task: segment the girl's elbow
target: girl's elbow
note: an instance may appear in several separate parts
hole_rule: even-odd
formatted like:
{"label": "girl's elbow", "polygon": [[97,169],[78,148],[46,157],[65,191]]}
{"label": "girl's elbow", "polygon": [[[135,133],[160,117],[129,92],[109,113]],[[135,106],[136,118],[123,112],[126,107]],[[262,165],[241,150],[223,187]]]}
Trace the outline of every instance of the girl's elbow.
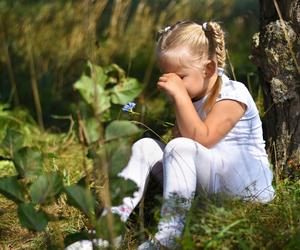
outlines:
{"label": "girl's elbow", "polygon": [[206,138],[202,136],[200,138],[200,136],[195,138],[190,138],[192,139],[203,146],[209,149],[210,148],[211,148],[216,144],[214,143],[210,140],[208,139],[210,138]]}
{"label": "girl's elbow", "polygon": [[197,142],[201,144],[203,146],[209,149],[210,148],[212,148],[217,142],[214,137],[210,136],[212,135],[210,134],[208,129],[207,128],[207,133],[203,135],[199,135],[197,139],[198,139]]}
{"label": "girl's elbow", "polygon": [[209,149],[213,147],[216,143],[215,143],[211,141],[198,141],[198,143],[199,143],[203,146]]}

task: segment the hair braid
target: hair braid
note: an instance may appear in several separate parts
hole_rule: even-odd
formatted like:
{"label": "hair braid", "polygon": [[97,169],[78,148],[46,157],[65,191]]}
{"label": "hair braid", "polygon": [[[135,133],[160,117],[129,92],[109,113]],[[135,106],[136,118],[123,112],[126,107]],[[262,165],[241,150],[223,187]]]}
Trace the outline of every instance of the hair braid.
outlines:
{"label": "hair braid", "polygon": [[[226,64],[225,65],[226,57],[225,44],[224,33],[220,25],[216,22],[207,22],[206,26],[205,33],[208,38],[209,42],[209,57],[213,57],[216,56],[217,62],[217,67],[219,67],[224,68]],[[203,109],[207,112],[211,109],[215,102],[220,92],[222,84],[222,80],[220,76],[219,76],[216,81],[207,99],[207,100],[204,105]]]}
{"label": "hair braid", "polygon": [[224,68],[225,67],[226,55],[225,46],[224,33],[220,25],[216,22],[208,22],[207,25],[207,32],[210,36],[211,40],[211,45],[213,46],[210,46],[209,53],[211,53],[213,55],[215,54],[217,58],[218,67]]}

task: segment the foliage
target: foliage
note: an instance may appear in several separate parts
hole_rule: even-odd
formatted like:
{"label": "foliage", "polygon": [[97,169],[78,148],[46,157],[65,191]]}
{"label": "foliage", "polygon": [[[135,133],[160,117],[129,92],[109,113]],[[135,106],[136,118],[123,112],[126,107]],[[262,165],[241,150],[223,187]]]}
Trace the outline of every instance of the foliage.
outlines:
{"label": "foliage", "polygon": [[300,229],[298,224],[299,216],[298,210],[300,202],[298,194],[300,189],[299,182],[292,182],[285,180],[280,183],[277,187],[275,200],[268,204],[262,204],[250,203],[218,197],[215,199],[208,199],[204,197],[199,197],[194,203],[193,208],[189,217],[189,223],[183,241],[183,249],[294,249],[299,243],[299,237]]}
{"label": "foliage", "polygon": [[[180,19],[192,19],[200,23],[211,19],[221,21],[227,33],[227,46],[232,64],[237,68],[228,68],[229,73],[235,72],[239,80],[247,83],[262,111],[261,90],[258,85],[258,77],[248,59],[250,38],[257,28],[257,1],[217,0],[208,1],[176,0],[76,1],[15,1],[1,0],[0,5],[0,42],[4,52],[0,54],[0,101],[7,103],[0,106],[0,248],[29,249],[63,249],[65,245],[79,239],[95,237],[111,238],[111,229],[116,234],[125,230],[118,218],[112,218],[113,228],[108,227],[109,217],[101,215],[110,200],[112,205],[119,204],[123,197],[133,193],[136,187],[134,182],[121,180],[117,175],[127,162],[130,154],[130,145],[143,131],[135,125],[148,124],[167,141],[171,136],[169,129],[166,134],[161,120],[171,120],[174,113],[165,111],[169,101],[155,89],[155,83],[159,73],[155,66],[153,49],[155,44],[155,33],[161,28]],[[299,182],[276,181],[277,196],[271,204],[252,204],[239,201],[199,198],[190,212],[182,244],[182,249],[296,249],[299,245]],[[48,130],[42,131],[30,114],[37,114],[31,92],[34,81],[38,85],[43,117]],[[125,249],[136,247],[137,230],[126,231]],[[137,112],[122,115],[121,106],[138,98]],[[299,162],[289,162],[299,177]],[[151,199],[149,210],[159,213]],[[127,117],[140,120],[128,122]],[[109,179],[109,186],[104,185]]]}
{"label": "foliage", "polygon": [[[3,0],[0,3],[1,28],[0,37],[1,45],[4,49],[0,56],[1,91],[0,100],[17,105],[21,104],[27,107],[32,113],[38,115],[32,96],[32,83],[37,81],[41,105],[41,110],[46,126],[55,126],[63,129],[67,127],[66,122],[51,119],[51,114],[64,115],[74,111],[73,106],[78,100],[73,94],[72,83],[79,78],[85,63],[89,60],[96,64],[108,65],[113,62],[125,69],[128,74],[138,79],[145,85],[144,94],[139,97],[144,110],[152,115],[168,120],[172,119],[172,113],[163,111],[167,104],[165,96],[159,94],[155,86],[159,73],[155,65],[155,56],[153,52],[155,44],[155,37],[158,30],[181,19],[191,19],[201,23],[208,20],[215,20],[221,22],[227,34],[227,47],[237,78],[243,82],[247,83],[247,74],[255,72],[255,68],[248,59],[251,37],[258,28],[258,3],[254,0],[241,1],[231,0],[196,1],[192,0],[162,0],[158,1],[142,0],[110,1],[105,0],[87,1],[32,1],[26,2]],[[252,78],[251,82],[256,93],[258,78]],[[122,96],[111,95],[113,102],[117,102]],[[106,99],[100,109],[106,109],[109,105]],[[153,122],[154,129],[160,132],[158,126]],[[160,98],[160,106],[155,100]],[[104,91],[98,86],[99,92]],[[228,74],[232,73],[228,67]]]}
{"label": "foliage", "polygon": [[[87,66],[90,72],[90,76],[85,74],[82,75],[79,80],[75,82],[74,87],[81,95],[85,103],[89,104],[95,115],[102,115],[105,120],[112,120],[111,114],[109,113],[110,109],[115,104],[123,105],[132,100],[136,98],[142,91],[142,87],[140,83],[134,78],[126,77],[125,72],[118,66],[114,64],[106,67],[101,67],[88,62]],[[102,113],[106,112],[106,114]]]}
{"label": "foliage", "polygon": [[[46,231],[50,221],[61,220],[54,214],[48,212],[47,207],[52,206],[61,200],[65,200],[70,205],[80,210],[89,221],[90,227],[97,229],[97,233],[108,237],[107,228],[102,226],[104,218],[98,218],[104,207],[108,206],[104,197],[100,194],[105,182],[101,181],[105,176],[109,174],[111,188],[108,194],[110,199],[110,193],[115,200],[127,193],[132,193],[135,188],[134,184],[127,184],[128,181],[117,179],[117,174],[124,165],[127,158],[124,154],[128,155],[131,141],[133,137],[141,133],[141,129],[129,121],[125,120],[112,120],[111,114],[103,115],[114,106],[120,107],[129,100],[133,100],[142,90],[141,86],[137,80],[126,77],[123,70],[117,66],[113,65],[103,68],[88,62],[89,73],[81,75],[79,80],[75,82],[74,88],[79,91],[83,99],[83,103],[90,111],[81,116],[79,111],[79,118],[78,123],[79,139],[72,137],[74,132],[71,127],[68,135],[62,138],[60,134],[53,135],[54,139],[59,141],[68,140],[81,142],[84,151],[88,153],[85,161],[91,158],[93,167],[85,170],[85,176],[71,185],[66,181],[70,178],[64,171],[53,166],[44,167],[48,157],[55,157],[56,152],[48,153],[43,146],[43,140],[39,137],[51,138],[50,134],[40,131],[27,113],[19,110],[10,111],[6,105],[1,106],[0,124],[3,128],[0,138],[2,147],[1,158],[12,162],[17,175],[6,175],[0,178],[0,193],[16,203],[19,221],[22,226],[33,231]],[[110,169],[104,170],[103,165],[111,165]],[[116,219],[115,224],[122,225]],[[106,106],[104,105],[102,100],[106,100]],[[120,191],[116,186],[123,187]],[[119,230],[123,230],[121,226],[118,226]],[[95,98],[99,93],[99,99]],[[18,116],[19,112],[23,116]],[[31,135],[36,132],[35,136]]]}

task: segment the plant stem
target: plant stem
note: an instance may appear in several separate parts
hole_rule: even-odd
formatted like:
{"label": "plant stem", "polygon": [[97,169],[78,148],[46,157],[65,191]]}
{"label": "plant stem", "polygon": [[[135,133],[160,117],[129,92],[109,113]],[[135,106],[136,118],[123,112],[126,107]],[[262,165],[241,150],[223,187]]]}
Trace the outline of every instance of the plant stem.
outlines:
{"label": "plant stem", "polygon": [[33,54],[31,41],[30,41],[28,36],[26,33],[27,43],[28,57],[30,66],[31,84],[33,95],[36,112],[38,122],[39,126],[43,131],[44,129],[44,125],[43,120],[42,109],[40,101],[39,92],[38,88],[36,72],[34,62],[34,56]]}
{"label": "plant stem", "polygon": [[3,46],[4,52],[6,59],[7,68],[10,81],[10,82],[12,86],[11,97],[12,95],[14,99],[14,103],[17,107],[19,104],[19,97],[17,89],[17,85],[14,74],[13,69],[13,68],[9,52],[8,45],[6,42],[6,35],[4,31],[4,26],[2,18],[1,19],[1,27],[3,40]]}
{"label": "plant stem", "polygon": [[143,123],[136,121],[129,121],[135,124],[142,125],[143,126],[153,133],[159,138],[161,139],[159,140],[162,140],[166,145],[167,143],[167,141],[166,141],[153,130],[149,127]]}
{"label": "plant stem", "polygon": [[236,81],[236,77],[233,65],[231,62],[228,51],[226,48],[226,53],[229,64],[232,74],[234,80]]}

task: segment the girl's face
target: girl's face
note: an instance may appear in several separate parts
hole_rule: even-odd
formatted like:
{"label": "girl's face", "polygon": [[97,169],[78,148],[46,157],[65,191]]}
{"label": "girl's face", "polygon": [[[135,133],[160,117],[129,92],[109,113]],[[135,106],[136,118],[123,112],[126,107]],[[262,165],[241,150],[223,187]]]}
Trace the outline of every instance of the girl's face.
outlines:
{"label": "girl's face", "polygon": [[189,95],[192,100],[198,100],[204,96],[208,88],[208,82],[205,76],[204,68],[202,65],[201,61],[196,62],[195,59],[190,53],[185,53],[180,56],[180,61],[178,58],[179,56],[176,54],[174,59],[172,56],[167,58],[167,60],[160,60],[160,67],[163,73],[174,73],[178,75],[182,79],[183,83],[186,88]]}

